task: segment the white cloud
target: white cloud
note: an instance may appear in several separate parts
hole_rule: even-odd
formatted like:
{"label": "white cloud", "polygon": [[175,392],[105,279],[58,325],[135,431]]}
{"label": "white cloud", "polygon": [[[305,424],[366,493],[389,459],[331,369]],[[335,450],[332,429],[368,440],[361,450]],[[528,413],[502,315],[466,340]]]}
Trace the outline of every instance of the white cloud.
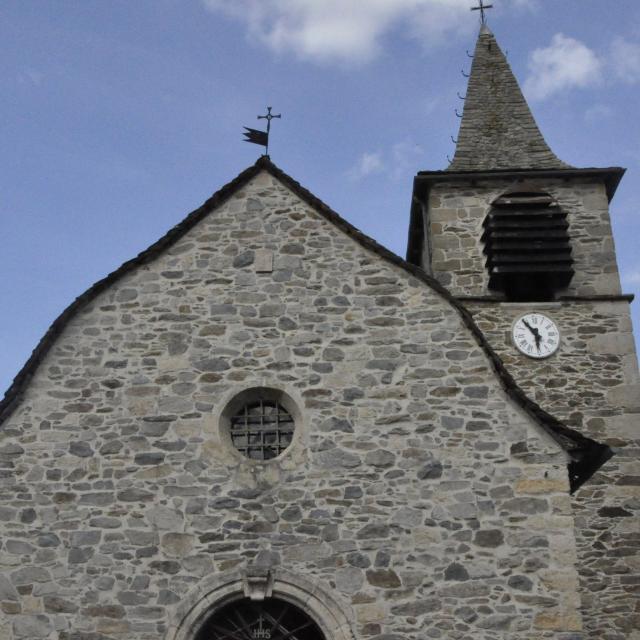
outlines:
{"label": "white cloud", "polygon": [[322,62],[342,62],[357,64],[369,61],[380,51],[382,37],[395,28],[403,27],[405,35],[418,39],[426,46],[442,43],[453,34],[470,32],[476,28],[476,22],[469,18],[469,0],[202,0],[210,10],[222,12],[245,23],[250,36],[277,53],[294,52],[299,58]]}
{"label": "white cloud", "polygon": [[575,88],[583,88],[596,85],[601,81],[603,63],[591,49],[581,42],[559,33],[554,35],[551,43],[548,47],[537,49],[530,54],[529,65],[530,74],[524,85],[525,92],[531,99],[541,100],[559,92]]}
{"label": "white cloud", "polygon": [[530,12],[536,12],[540,10],[541,6],[538,0],[512,0],[512,5],[519,9],[524,9]]}
{"label": "white cloud", "polygon": [[412,175],[416,173],[418,169],[419,162],[423,157],[424,153],[422,147],[411,141],[404,141],[395,144],[391,150],[392,176],[397,179],[404,178],[408,175]]}
{"label": "white cloud", "polygon": [[640,82],[640,44],[629,41],[621,37],[617,37],[613,42],[611,48],[609,64],[614,75],[620,80],[629,84]]}
{"label": "white cloud", "polygon": [[640,286],[640,268],[633,271],[625,273],[622,278],[623,282],[629,285],[636,285]]}
{"label": "white cloud", "polygon": [[614,113],[614,111],[610,106],[603,104],[595,104],[585,110],[585,120],[589,123],[595,123],[611,117]]}
{"label": "white cloud", "polygon": [[349,177],[354,180],[358,180],[373,174],[381,172],[384,168],[381,152],[364,152],[355,165],[348,173]]}
{"label": "white cloud", "polygon": [[424,153],[421,146],[412,141],[406,140],[395,144],[384,151],[370,152],[363,153],[355,164],[348,172],[349,179],[359,180],[374,174],[385,172],[388,177],[395,180],[406,178],[407,175],[412,175],[416,172]]}

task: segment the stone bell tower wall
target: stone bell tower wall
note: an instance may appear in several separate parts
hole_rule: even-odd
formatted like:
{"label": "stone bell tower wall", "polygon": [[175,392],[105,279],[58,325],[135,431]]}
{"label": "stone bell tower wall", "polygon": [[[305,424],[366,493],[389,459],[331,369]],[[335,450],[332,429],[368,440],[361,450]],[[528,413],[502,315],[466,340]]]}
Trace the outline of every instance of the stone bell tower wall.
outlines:
{"label": "stone bell tower wall", "polygon": [[[583,612],[588,638],[640,638],[640,617],[637,612],[638,588],[640,581],[640,536],[637,531],[640,514],[640,470],[638,462],[640,447],[640,390],[637,361],[627,301],[576,300],[547,303],[513,303],[469,302],[468,306],[485,335],[520,385],[543,407],[577,430],[612,447],[615,454],[588,483],[578,490],[573,500]],[[561,348],[550,359],[535,361],[518,354],[512,344],[510,334],[511,325],[519,315],[535,309],[547,314],[557,322],[561,331]]]}
{"label": "stone bell tower wall", "polygon": [[[607,189],[602,181],[591,179],[541,179],[527,182],[552,195],[568,213],[575,274],[568,288],[558,293],[558,299],[550,302],[509,302],[501,299],[501,293],[489,290],[482,241],[482,223],[493,201],[501,194],[519,189],[517,180],[477,180],[473,182],[440,182],[431,186],[424,212],[424,235],[423,266],[465,303],[489,341],[518,383],[545,409],[575,429],[612,447],[617,454],[573,497],[582,605],[587,638],[640,638],[640,618],[637,607],[640,578],[640,536],[637,531],[640,514],[640,470],[637,457],[640,450],[640,390],[637,359],[630,316],[629,298],[622,296],[609,215]],[[561,348],[552,358],[535,361],[516,351],[511,339],[511,326],[520,315],[535,310],[554,318],[561,331]]]}
{"label": "stone bell tower wall", "polygon": [[431,186],[426,202],[422,202],[425,240],[422,257],[422,267],[458,296],[501,296],[501,292],[491,291],[488,287],[489,279],[481,240],[484,220],[494,200],[505,193],[533,187],[552,195],[568,216],[575,274],[569,286],[558,293],[559,297],[572,296],[620,295],[621,291],[609,212],[607,190],[602,180],[595,178],[533,178],[527,176],[520,179],[510,178],[481,178],[463,182],[444,178]]}

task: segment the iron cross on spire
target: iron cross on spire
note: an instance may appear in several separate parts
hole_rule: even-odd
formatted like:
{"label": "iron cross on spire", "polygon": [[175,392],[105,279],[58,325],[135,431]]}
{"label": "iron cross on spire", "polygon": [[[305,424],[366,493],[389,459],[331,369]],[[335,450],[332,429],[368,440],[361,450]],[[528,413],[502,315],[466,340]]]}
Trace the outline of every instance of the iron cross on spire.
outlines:
{"label": "iron cross on spire", "polygon": [[484,0],[478,0],[479,2],[479,6],[477,7],[473,7],[472,6],[471,11],[480,11],[481,13],[481,22],[483,25],[486,24],[486,20],[485,11],[488,9],[493,8],[493,4],[486,5],[484,4]]}
{"label": "iron cross on spire", "polygon": [[258,116],[258,119],[267,119],[267,143],[265,152],[268,156],[268,147],[270,128],[271,124],[271,120],[276,118],[280,119],[282,117],[281,114],[273,115],[271,112],[273,108],[269,106],[267,109],[267,114],[263,116]]}

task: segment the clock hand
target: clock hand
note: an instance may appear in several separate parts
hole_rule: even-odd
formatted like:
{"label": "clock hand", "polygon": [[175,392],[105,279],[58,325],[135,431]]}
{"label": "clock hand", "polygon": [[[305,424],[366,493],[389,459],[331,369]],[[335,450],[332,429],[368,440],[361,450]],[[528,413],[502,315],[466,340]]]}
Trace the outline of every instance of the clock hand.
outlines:
{"label": "clock hand", "polygon": [[540,351],[540,345],[542,338],[538,329],[533,327],[524,319],[523,318],[523,323],[529,330],[533,335],[534,336],[537,350]]}

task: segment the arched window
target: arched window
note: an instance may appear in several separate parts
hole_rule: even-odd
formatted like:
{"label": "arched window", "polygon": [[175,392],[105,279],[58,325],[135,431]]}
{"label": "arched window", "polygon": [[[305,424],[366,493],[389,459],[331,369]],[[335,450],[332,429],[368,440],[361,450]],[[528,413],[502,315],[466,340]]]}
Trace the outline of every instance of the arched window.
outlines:
{"label": "arched window", "polygon": [[300,609],[288,602],[275,598],[254,601],[246,598],[228,604],[217,611],[204,623],[195,640],[326,640],[320,629],[313,619]]}

